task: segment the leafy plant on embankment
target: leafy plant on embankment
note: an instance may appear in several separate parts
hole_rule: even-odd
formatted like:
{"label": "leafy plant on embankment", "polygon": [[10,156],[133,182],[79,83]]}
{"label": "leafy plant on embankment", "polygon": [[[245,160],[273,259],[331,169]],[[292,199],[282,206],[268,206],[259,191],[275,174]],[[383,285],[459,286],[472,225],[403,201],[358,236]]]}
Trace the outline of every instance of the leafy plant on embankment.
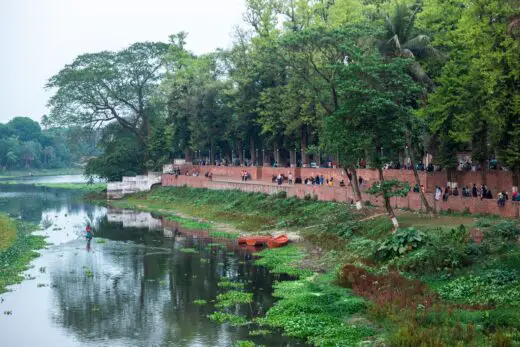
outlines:
{"label": "leafy plant on embankment", "polygon": [[257,231],[278,228],[304,228],[308,231],[330,233],[343,237],[347,237],[363,227],[362,223],[357,222],[355,212],[346,203],[318,201],[284,197],[279,195],[270,195],[259,193],[249,193],[233,190],[225,190],[221,191],[186,187],[159,187],[150,192],[129,196],[120,201],[111,202],[114,206],[144,209],[161,213],[180,211],[195,216],[232,224],[241,230],[248,231]]}
{"label": "leafy plant on embankment", "polygon": [[0,215],[0,223],[2,234],[9,235],[1,240],[2,244],[0,251],[0,293],[7,291],[6,287],[9,285],[19,283],[24,279],[20,274],[27,269],[28,263],[40,254],[34,251],[43,248],[46,243],[44,237],[31,235],[37,226],[23,222],[10,220],[7,216]]}

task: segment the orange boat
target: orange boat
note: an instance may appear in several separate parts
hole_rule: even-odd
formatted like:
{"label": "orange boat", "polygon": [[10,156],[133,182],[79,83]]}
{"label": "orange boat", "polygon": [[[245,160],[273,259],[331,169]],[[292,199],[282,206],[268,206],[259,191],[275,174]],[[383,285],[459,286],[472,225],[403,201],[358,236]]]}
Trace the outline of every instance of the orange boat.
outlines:
{"label": "orange boat", "polygon": [[267,244],[269,248],[278,248],[283,246],[287,244],[289,240],[287,236],[285,235],[280,235],[280,236],[273,238],[267,241]]}
{"label": "orange boat", "polygon": [[268,241],[272,239],[272,237],[270,236],[243,236],[238,239],[238,243],[241,244],[246,244],[249,246],[265,245]]}

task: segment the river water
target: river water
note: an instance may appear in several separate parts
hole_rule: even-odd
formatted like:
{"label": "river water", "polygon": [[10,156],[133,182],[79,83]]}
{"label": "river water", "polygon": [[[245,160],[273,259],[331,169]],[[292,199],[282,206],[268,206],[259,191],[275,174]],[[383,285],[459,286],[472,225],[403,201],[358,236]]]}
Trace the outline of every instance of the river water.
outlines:
{"label": "river water", "polygon": [[[232,312],[250,317],[264,313],[273,304],[272,287],[274,279],[265,268],[254,266],[251,254],[229,241],[221,240],[223,247],[208,247],[208,243],[216,241],[206,238],[203,230],[187,230],[171,222],[167,225],[148,213],[110,209],[89,204],[83,201],[77,192],[28,186],[0,185],[0,211],[21,219],[46,226],[40,233],[48,237],[49,246],[31,264],[32,268],[24,273],[26,279],[20,284],[11,287],[12,291],[0,295],[0,347],[47,346],[233,346],[237,340],[249,340],[268,346],[304,346],[301,342],[284,338],[277,332],[262,337],[249,337],[247,327],[236,327],[211,321],[207,316],[214,311],[212,301],[222,291],[216,284],[223,279],[244,282],[246,290],[254,293],[254,304],[236,306]],[[88,221],[94,226],[95,238],[88,248],[83,231]],[[192,302],[197,299],[204,299],[211,303],[200,306]],[[182,253],[181,248],[195,248],[197,253]],[[50,176],[48,182],[65,182]]]}

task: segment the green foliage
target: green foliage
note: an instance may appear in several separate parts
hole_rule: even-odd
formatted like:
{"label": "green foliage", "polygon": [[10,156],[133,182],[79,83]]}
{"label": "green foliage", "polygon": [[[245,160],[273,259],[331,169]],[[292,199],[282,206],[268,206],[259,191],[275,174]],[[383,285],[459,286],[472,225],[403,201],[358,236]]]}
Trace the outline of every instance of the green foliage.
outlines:
{"label": "green foliage", "polygon": [[379,196],[380,195],[387,199],[393,197],[403,197],[407,196],[410,190],[410,186],[409,186],[408,182],[403,182],[396,180],[386,180],[381,182],[374,182],[372,186],[366,191],[370,194]]}
{"label": "green foliage", "polygon": [[180,248],[179,251],[183,253],[192,254],[199,253],[193,248]]}
{"label": "green foliage", "polygon": [[392,262],[401,270],[421,274],[443,271],[451,272],[455,269],[462,267],[469,255],[468,240],[469,231],[463,226],[458,227],[460,228],[452,229],[440,228],[430,231],[425,244],[418,250],[410,253],[405,257],[396,259]]}
{"label": "green foliage", "polygon": [[520,298],[520,289],[518,285],[518,277],[515,271],[495,269],[481,275],[472,275],[460,277],[444,285],[437,290],[443,299],[450,300],[455,302],[473,304],[508,305],[518,305]]}
{"label": "green foliage", "polygon": [[238,282],[233,282],[227,279],[219,281],[218,286],[218,287],[223,288],[244,288],[244,283]]}
{"label": "green foliage", "polygon": [[257,330],[253,330],[249,331],[249,335],[252,336],[263,336],[271,334],[272,333],[268,330],[264,329],[255,329]]}
{"label": "green foliage", "polygon": [[233,326],[240,326],[247,325],[250,323],[249,322],[245,317],[229,313],[221,312],[216,311],[207,317],[214,321],[220,323],[228,323]]}
{"label": "green foliage", "polygon": [[203,299],[196,299],[198,300],[194,300],[193,303],[197,305],[203,305],[207,304],[207,301]]}
{"label": "green foliage", "polygon": [[385,240],[381,244],[377,250],[377,254],[383,259],[388,259],[405,254],[407,252],[409,252],[419,248],[426,242],[426,235],[422,232],[411,227],[406,229],[398,229],[393,233]]}
{"label": "green foliage", "polygon": [[217,231],[210,231],[209,236],[213,238],[218,238],[235,239],[239,237],[240,235],[239,233],[233,232],[229,232],[223,231],[225,232]]}
{"label": "green foliage", "polygon": [[260,259],[255,260],[255,264],[265,266],[273,273],[280,274],[285,273],[290,275],[304,278],[312,275],[312,271],[298,268],[297,265],[305,256],[303,252],[295,245],[289,245],[281,248],[275,248],[264,250],[263,252],[259,253]]}
{"label": "green foliage", "polygon": [[256,231],[275,228],[283,225],[284,228],[300,228],[314,226],[312,231],[327,233],[332,233],[347,237],[352,233],[361,229],[362,225],[354,221],[355,216],[346,204],[330,202],[310,201],[294,198],[286,198],[282,199],[269,195],[257,193],[247,193],[239,191],[220,191],[183,187],[163,187],[154,190],[148,194],[126,198],[121,201],[113,202],[114,206],[128,207],[137,206],[145,206],[149,209],[164,214],[166,210],[186,212],[192,215],[233,224],[241,230]]}
{"label": "green foliage", "polygon": [[[23,278],[19,274],[27,269],[27,264],[39,254],[34,251],[43,248],[46,244],[45,239],[40,236],[35,236],[30,234],[37,228],[29,223],[9,221],[6,216],[0,215],[0,226],[8,228],[0,230],[10,235],[6,238],[2,238],[2,243],[0,249],[0,293],[7,292],[7,285],[15,284],[21,282]],[[17,236],[11,236],[15,228]]]}
{"label": "green foliage", "polygon": [[220,308],[224,308],[232,306],[239,304],[248,304],[252,302],[253,298],[253,293],[247,293],[234,290],[229,291],[224,293],[217,296],[217,302],[214,307]]}
{"label": "green foliage", "polygon": [[321,275],[311,280],[302,280],[286,282],[281,282],[275,286],[274,295],[280,299],[277,304],[269,310],[265,318],[261,319],[260,323],[283,329],[284,333],[289,336],[307,339],[312,344],[318,346],[353,345],[372,335],[373,331],[369,328],[346,323],[350,316],[364,311],[366,307],[365,300],[352,296],[349,292],[330,283],[330,276]]}
{"label": "green foliage", "polygon": [[211,229],[212,227],[210,223],[200,221],[192,219],[185,218],[175,215],[171,215],[173,216],[168,216],[166,219],[170,221],[174,221],[177,222],[183,227],[190,229]]}
{"label": "green foliage", "polygon": [[[15,117],[6,124],[0,124],[0,169],[15,170],[23,169],[27,170],[61,168],[70,166],[79,161],[80,157],[93,153],[91,144],[87,140],[94,132],[88,130],[84,130],[81,136],[76,136],[77,128],[54,128],[42,130],[39,124],[31,119],[26,117]],[[77,140],[87,141],[84,146],[78,146]]]}

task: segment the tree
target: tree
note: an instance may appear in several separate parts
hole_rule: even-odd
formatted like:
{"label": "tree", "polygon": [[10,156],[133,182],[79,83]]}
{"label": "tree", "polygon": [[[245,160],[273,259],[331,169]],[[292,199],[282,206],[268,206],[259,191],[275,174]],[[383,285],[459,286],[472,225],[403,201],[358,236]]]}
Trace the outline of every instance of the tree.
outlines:
{"label": "tree", "polygon": [[[416,17],[421,8],[417,3],[411,8],[405,3],[401,1],[397,3],[393,9],[393,13],[385,16],[385,27],[386,31],[382,39],[379,44],[381,52],[386,55],[419,59],[434,56],[438,56],[437,50],[432,47],[430,43],[430,39],[427,35],[417,33],[415,26]],[[432,86],[432,82],[430,78],[418,62],[413,62],[410,66],[410,71],[417,80],[430,87]]]}
{"label": "tree", "polygon": [[90,177],[97,176],[113,181],[120,181],[123,176],[134,176],[140,174],[145,168],[144,156],[140,152],[144,150],[135,142],[135,134],[125,127],[116,122],[108,125],[103,130],[99,145],[104,149],[103,155],[89,160],[85,169],[85,175]]}
{"label": "tree", "polygon": [[41,134],[41,128],[39,123],[27,117],[16,117],[7,123],[7,126],[10,130],[10,134],[19,138],[20,141],[29,141],[34,140],[38,141]]}
{"label": "tree", "polygon": [[56,90],[49,102],[51,112],[46,118],[47,125],[52,124],[64,126],[86,126],[93,127],[114,121],[134,135],[141,149],[139,152],[146,156],[146,144],[147,138],[150,133],[150,111],[154,100],[158,95],[157,86],[165,71],[164,57],[168,49],[168,45],[164,43],[145,42],[133,44],[129,47],[117,52],[105,52],[84,54],[76,58],[73,63],[66,66],[57,74],[49,79],[46,88]]}

